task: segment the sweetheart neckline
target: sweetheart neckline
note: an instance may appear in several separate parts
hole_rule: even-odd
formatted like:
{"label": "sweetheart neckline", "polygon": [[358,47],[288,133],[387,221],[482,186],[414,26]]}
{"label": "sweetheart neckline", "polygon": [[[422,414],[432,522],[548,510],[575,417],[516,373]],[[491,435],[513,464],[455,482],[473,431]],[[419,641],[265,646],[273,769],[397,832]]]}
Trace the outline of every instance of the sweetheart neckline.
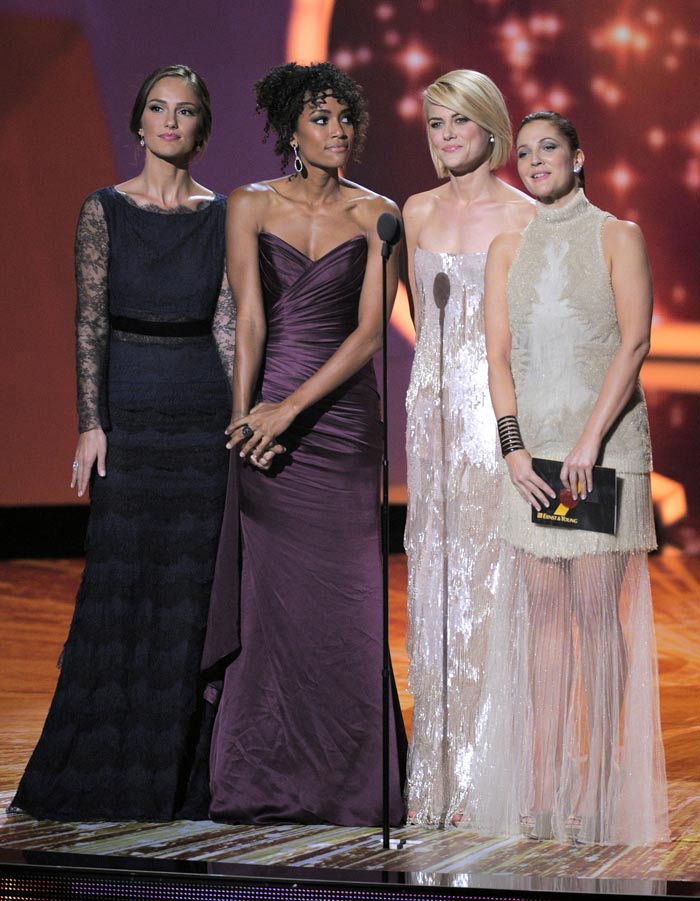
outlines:
{"label": "sweetheart neckline", "polygon": [[302,251],[279,236],[273,233],[265,231],[260,231],[258,237],[265,237],[274,239],[280,242],[310,263],[315,264],[323,260],[340,248],[350,243],[360,240],[366,241],[365,236],[361,234],[356,235],[341,242],[318,258],[314,260]]}

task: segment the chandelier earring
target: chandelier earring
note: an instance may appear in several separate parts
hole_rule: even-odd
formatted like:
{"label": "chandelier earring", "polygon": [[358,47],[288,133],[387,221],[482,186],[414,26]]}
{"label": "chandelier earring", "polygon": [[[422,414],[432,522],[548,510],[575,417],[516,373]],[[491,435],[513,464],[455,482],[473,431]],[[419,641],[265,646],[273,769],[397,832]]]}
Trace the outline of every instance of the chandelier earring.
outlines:
{"label": "chandelier earring", "polygon": [[298,150],[298,146],[295,142],[291,146],[293,151],[294,157],[294,168],[297,173],[301,173],[303,170],[303,163],[299,155]]}

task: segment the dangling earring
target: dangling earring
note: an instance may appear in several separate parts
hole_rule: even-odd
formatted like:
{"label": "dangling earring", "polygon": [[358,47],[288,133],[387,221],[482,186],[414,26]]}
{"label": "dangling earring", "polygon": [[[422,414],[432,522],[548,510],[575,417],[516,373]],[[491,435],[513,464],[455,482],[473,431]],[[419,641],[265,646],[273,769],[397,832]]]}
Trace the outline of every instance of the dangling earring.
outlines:
{"label": "dangling earring", "polygon": [[298,149],[296,144],[291,144],[294,155],[294,168],[297,173],[301,173],[303,170],[303,163],[298,153]]}
{"label": "dangling earring", "polygon": [[145,146],[145,140],[143,135],[141,135],[139,139],[139,143],[142,148]]}

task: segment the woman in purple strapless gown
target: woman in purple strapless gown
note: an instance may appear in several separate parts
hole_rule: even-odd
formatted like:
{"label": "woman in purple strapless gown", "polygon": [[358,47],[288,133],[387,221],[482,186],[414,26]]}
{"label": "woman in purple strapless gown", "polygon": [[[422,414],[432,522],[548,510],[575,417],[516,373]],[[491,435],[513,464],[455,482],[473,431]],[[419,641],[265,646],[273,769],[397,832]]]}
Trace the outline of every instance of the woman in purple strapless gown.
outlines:
{"label": "woman in purple strapless gown", "polygon": [[[338,176],[361,139],[366,119],[359,86],[328,63],[305,66],[290,64],[272,69],[256,86],[258,109],[265,111],[284,165],[293,151],[296,174],[236,189],[228,199],[226,260],[237,307],[238,332],[229,448],[233,448],[225,517],[218,557],[204,665],[208,672],[224,671],[211,755],[212,818],[247,823],[295,822],[377,826],[382,820],[382,584],[379,496],[381,427],[373,364],[382,336],[381,243],[375,230],[378,216],[397,207],[390,201]],[[391,735],[390,814],[393,823],[403,820],[402,783],[405,735],[394,691]],[[392,300],[397,286],[397,264],[391,260],[388,280]]]}

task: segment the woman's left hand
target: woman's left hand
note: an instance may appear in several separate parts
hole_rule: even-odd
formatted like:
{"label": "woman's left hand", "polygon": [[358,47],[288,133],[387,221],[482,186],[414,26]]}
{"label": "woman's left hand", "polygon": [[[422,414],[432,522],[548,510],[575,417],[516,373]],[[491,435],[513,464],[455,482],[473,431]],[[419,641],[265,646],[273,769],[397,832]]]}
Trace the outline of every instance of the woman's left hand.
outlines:
{"label": "woman's left hand", "polygon": [[580,493],[581,498],[585,499],[593,487],[593,469],[600,451],[600,442],[582,435],[573,450],[564,459],[560,475],[561,481],[570,492],[573,499],[577,500]]}
{"label": "woman's left hand", "polygon": [[285,432],[294,421],[295,415],[284,401],[277,403],[260,403],[253,407],[247,415],[233,421],[227,431],[232,437],[226,448],[231,449],[238,444],[240,457],[249,458],[257,465],[269,464],[275,455],[286,452],[286,448],[277,441],[277,437]]}

